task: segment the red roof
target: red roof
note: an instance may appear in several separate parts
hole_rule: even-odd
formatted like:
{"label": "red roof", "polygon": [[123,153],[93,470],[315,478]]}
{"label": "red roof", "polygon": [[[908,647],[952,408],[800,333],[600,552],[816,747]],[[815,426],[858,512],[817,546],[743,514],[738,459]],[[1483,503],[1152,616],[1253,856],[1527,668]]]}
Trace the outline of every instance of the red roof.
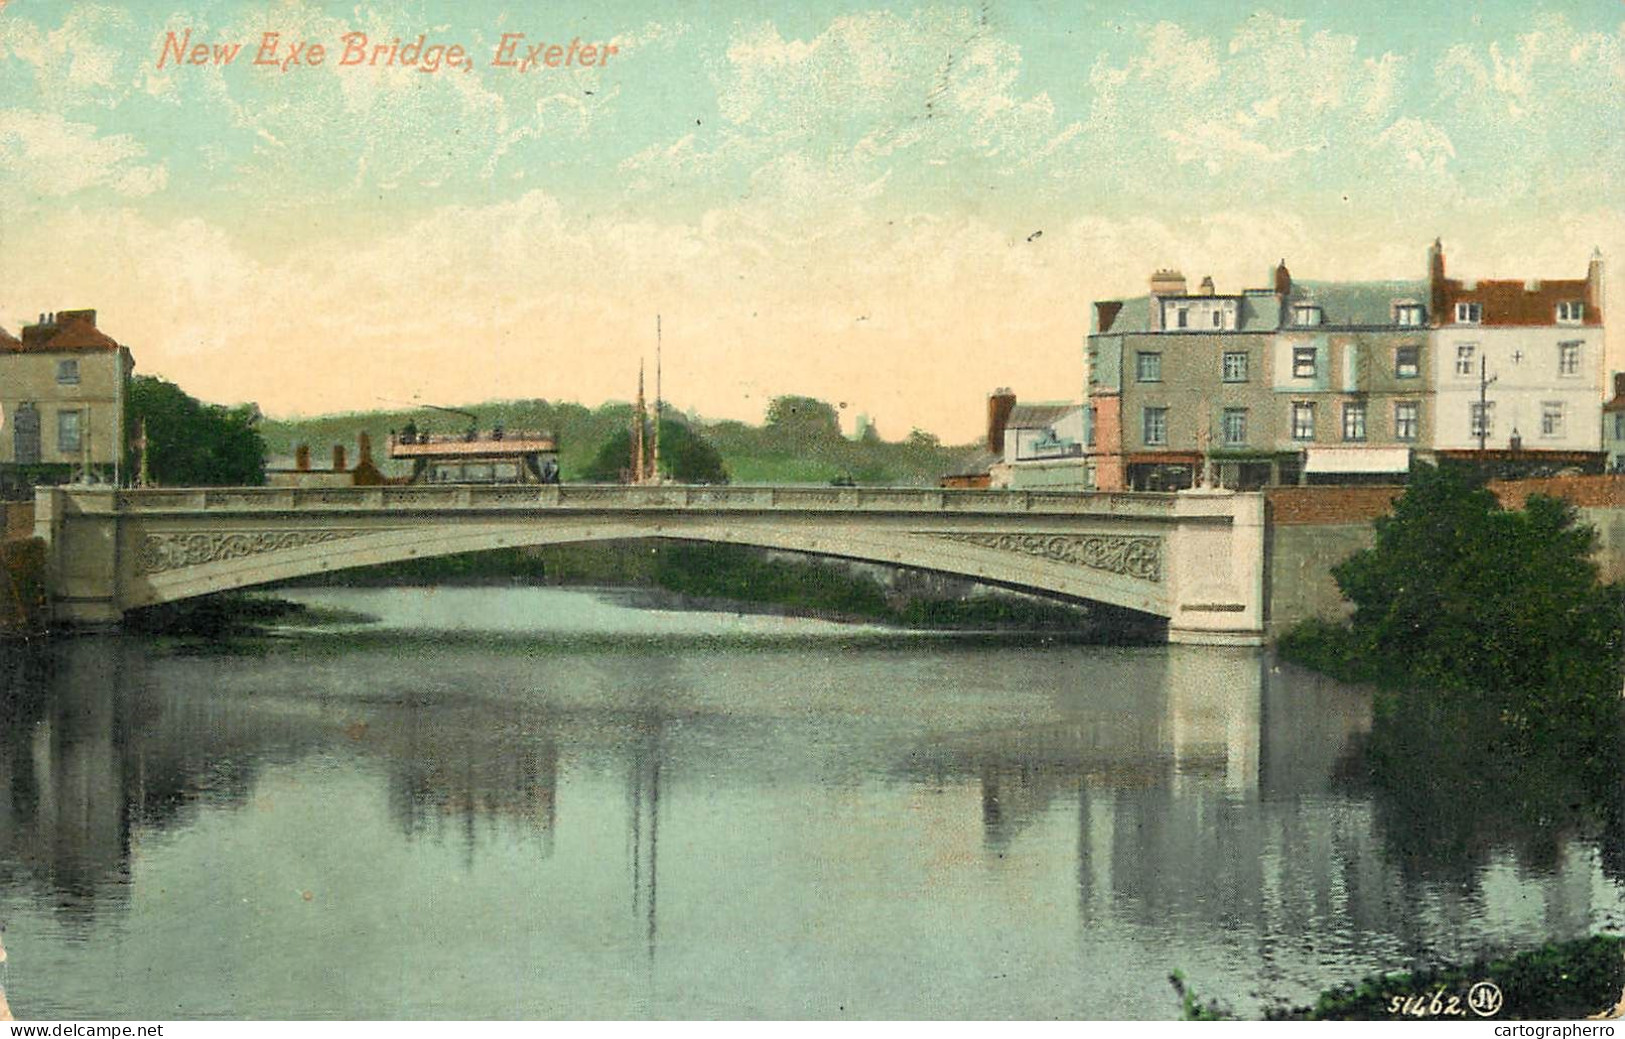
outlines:
{"label": "red roof", "polygon": [[1470,288],[1464,282],[1452,279],[1444,282],[1444,302],[1447,309],[1438,315],[1440,323],[1449,323],[1453,316],[1453,305],[1458,302],[1477,302],[1482,304],[1482,324],[1486,326],[1547,326],[1556,324],[1556,307],[1559,302],[1579,302],[1584,304],[1582,326],[1600,326],[1603,319],[1598,301],[1593,298],[1587,279],[1544,280],[1533,284],[1504,280],[1481,280]]}
{"label": "red roof", "polygon": [[92,310],[60,311],[50,320],[23,327],[20,340],[0,332],[0,352],[56,353],[78,353],[118,350],[119,343],[95,327],[96,312]]}

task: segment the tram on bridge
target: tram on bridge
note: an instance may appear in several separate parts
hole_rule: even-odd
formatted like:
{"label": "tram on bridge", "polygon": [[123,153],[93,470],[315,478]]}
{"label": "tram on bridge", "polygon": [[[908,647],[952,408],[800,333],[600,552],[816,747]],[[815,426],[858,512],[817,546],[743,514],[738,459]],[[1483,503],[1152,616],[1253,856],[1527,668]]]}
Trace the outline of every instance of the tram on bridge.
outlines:
{"label": "tram on bridge", "polygon": [[508,431],[499,426],[486,431],[472,429],[460,434],[432,434],[409,427],[389,435],[389,458],[411,462],[410,482],[414,484],[555,484],[559,482],[557,439],[552,433],[540,431]]}

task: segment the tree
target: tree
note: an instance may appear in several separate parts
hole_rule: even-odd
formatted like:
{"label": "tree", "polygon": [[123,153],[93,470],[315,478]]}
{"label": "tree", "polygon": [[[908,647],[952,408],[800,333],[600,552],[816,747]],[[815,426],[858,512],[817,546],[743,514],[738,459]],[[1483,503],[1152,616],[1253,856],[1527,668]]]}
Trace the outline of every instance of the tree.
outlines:
{"label": "tree", "polygon": [[[680,483],[701,484],[726,484],[729,477],[722,459],[716,448],[685,424],[666,415],[660,426],[660,462],[663,475]],[[581,475],[582,479],[601,482],[618,480],[622,472],[630,468],[631,434],[630,428],[621,428],[605,440],[592,461]]]}
{"label": "tree", "polygon": [[786,435],[800,441],[829,441],[841,439],[839,416],[835,408],[828,403],[804,396],[786,395],[773,398],[766,412],[766,426],[769,431]]}
{"label": "tree", "polygon": [[174,384],[153,376],[136,376],[129,384],[126,412],[127,442],[132,445],[128,464],[133,474],[141,457],[135,445],[145,425],[147,474],[154,483],[173,486],[262,485],[265,481],[266,446],[258,427],[260,412],[253,403],[230,407],[201,403]]}
{"label": "tree", "polygon": [[1382,684],[1501,720],[1507,728],[1533,738],[1578,737],[1617,728],[1621,680],[1622,613],[1618,592],[1601,584],[1592,557],[1596,532],[1578,525],[1574,509],[1558,499],[1532,495],[1522,510],[1504,510],[1479,477],[1466,469],[1422,466],[1394,505],[1392,515],[1376,521],[1375,544],[1332,569],[1340,589],[1355,606],[1351,627],[1352,651]]}

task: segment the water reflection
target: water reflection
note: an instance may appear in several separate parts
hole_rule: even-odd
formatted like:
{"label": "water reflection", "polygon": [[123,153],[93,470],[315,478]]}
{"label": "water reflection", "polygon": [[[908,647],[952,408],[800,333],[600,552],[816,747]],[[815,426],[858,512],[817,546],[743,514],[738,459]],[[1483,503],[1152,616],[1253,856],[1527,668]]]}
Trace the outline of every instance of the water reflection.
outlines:
{"label": "water reflection", "polygon": [[[13,979],[12,1002],[24,1013],[189,1011],[198,1016],[1164,1016],[1175,1011],[1162,979],[1175,966],[1242,1009],[1271,997],[1306,1000],[1319,988],[1422,955],[1449,955],[1579,933],[1620,911],[1620,891],[1579,832],[1556,833],[1535,857],[1488,838],[1461,862],[1409,853],[1417,838],[1357,775],[1371,708],[1365,695],[1246,652],[1176,647],[1136,651],[980,640],[815,637],[735,642],[724,626],[709,640],[604,643],[508,636],[482,642],[403,634],[389,649],[287,640],[248,656],[176,657],[139,638],[80,640],[0,655],[7,696],[0,733],[0,873],[15,962],[40,972]],[[161,976],[130,974],[117,957],[174,966]],[[168,942],[180,930],[197,937],[194,955]]]}

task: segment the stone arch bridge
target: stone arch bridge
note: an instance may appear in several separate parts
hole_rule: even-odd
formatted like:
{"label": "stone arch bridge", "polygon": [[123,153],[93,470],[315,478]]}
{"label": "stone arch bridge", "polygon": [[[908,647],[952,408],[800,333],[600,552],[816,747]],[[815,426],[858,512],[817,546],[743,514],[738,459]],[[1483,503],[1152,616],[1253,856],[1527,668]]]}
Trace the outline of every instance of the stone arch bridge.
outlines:
{"label": "stone arch bridge", "polygon": [[36,500],[36,534],[45,540],[54,621],[80,625],[116,624],[128,610],[328,571],[481,550],[583,541],[659,537],[758,546],[942,571],[1038,592],[1107,603],[1167,618],[1170,642],[1261,645],[1264,632],[1264,507],[1261,495],[1195,491],[1172,494],[742,486],[412,486],[347,488],[41,489]]}

